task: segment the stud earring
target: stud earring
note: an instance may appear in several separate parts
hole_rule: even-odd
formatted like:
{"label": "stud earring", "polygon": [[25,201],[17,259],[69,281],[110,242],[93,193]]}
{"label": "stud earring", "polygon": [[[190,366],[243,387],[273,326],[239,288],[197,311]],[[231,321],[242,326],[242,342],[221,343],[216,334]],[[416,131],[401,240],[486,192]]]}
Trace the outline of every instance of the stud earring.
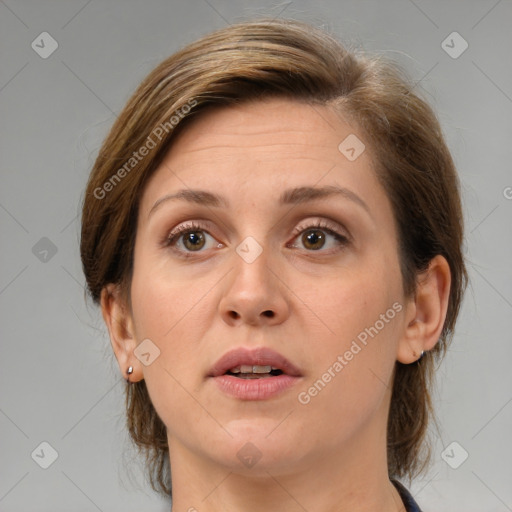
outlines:
{"label": "stud earring", "polygon": [[[130,375],[133,373],[133,368],[134,367],[130,366],[127,371],[127,374]],[[128,382],[130,382],[128,377],[126,380]]]}

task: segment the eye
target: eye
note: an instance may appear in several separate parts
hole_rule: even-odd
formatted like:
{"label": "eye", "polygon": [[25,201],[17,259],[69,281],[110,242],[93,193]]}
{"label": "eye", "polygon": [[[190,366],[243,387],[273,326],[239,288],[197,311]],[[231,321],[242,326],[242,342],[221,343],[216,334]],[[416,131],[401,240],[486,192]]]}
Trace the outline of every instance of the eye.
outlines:
{"label": "eye", "polygon": [[[215,240],[201,225],[194,223],[188,223],[180,226],[171,232],[164,241],[164,246],[169,246],[178,252],[182,253],[193,252],[201,252],[204,247],[207,246],[207,238]],[[211,243],[210,246],[219,248],[223,246],[222,244]]]}
{"label": "eye", "polygon": [[[163,240],[163,247],[169,247],[183,257],[190,257],[192,253],[199,253],[206,249],[215,247],[220,248],[224,245],[220,243],[215,243],[215,240],[204,227],[197,223],[191,222],[177,227]],[[294,231],[295,239],[300,237],[300,241],[305,249],[309,252],[314,251],[319,251],[325,253],[330,253],[335,252],[349,243],[349,238],[339,233],[335,227],[320,221],[309,225],[297,227]],[[298,247],[296,244],[286,244],[290,248]],[[212,239],[208,248],[208,238]]]}
{"label": "eye", "polygon": [[[334,228],[323,222],[318,222],[305,227],[299,226],[294,232],[294,233],[302,236],[296,237],[302,243],[303,247],[309,251],[317,251],[324,249],[322,252],[334,252],[339,248],[347,245],[349,241],[348,237],[341,234]],[[294,244],[288,244],[287,247],[298,247]],[[331,242],[329,245],[329,238],[331,238]]]}

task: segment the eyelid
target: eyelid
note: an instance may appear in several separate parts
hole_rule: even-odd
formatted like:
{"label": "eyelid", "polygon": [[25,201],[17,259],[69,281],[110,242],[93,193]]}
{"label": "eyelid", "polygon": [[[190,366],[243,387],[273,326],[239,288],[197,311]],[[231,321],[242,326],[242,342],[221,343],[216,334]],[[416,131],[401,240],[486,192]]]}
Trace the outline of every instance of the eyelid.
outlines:
{"label": "eyelid", "polygon": [[302,221],[296,228],[294,228],[293,234],[297,235],[308,229],[314,229],[312,228],[323,229],[331,232],[334,234],[344,238],[348,241],[353,240],[348,230],[338,223],[322,217],[318,219]]}

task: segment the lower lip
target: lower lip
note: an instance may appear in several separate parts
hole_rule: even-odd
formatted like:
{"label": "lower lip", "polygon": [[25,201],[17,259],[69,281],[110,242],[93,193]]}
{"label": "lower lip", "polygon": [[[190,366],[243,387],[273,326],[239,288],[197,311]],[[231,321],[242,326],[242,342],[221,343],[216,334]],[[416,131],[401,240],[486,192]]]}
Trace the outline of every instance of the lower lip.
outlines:
{"label": "lower lip", "polygon": [[217,377],[212,377],[223,392],[236,398],[244,400],[264,400],[272,397],[288,389],[298,382],[301,378],[283,374],[277,376],[252,379],[244,379],[225,374]]}

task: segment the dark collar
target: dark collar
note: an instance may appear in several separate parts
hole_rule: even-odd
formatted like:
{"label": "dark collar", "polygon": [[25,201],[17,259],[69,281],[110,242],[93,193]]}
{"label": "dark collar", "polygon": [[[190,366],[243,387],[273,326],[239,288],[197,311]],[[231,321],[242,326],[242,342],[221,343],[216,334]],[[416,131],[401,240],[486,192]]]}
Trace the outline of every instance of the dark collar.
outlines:
{"label": "dark collar", "polygon": [[399,482],[396,480],[391,479],[391,481],[399,493],[402,500],[406,509],[406,512],[421,512],[419,506],[413,498],[409,491]]}

